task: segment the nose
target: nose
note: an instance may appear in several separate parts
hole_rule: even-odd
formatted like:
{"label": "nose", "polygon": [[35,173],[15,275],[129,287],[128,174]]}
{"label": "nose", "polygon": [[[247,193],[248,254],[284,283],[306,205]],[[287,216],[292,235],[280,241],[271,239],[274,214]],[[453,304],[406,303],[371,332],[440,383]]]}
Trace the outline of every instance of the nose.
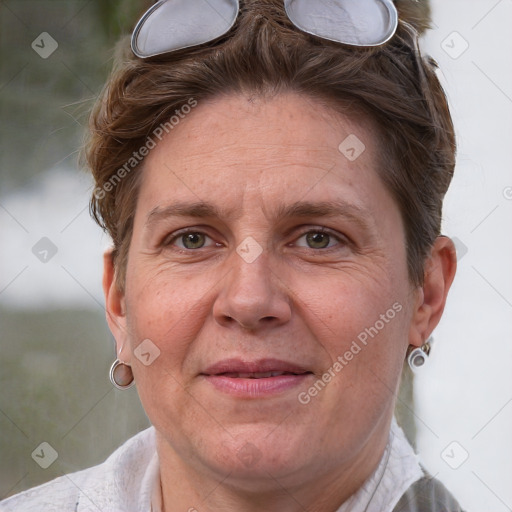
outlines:
{"label": "nose", "polygon": [[291,309],[289,292],[283,281],[282,277],[277,274],[276,269],[271,269],[269,255],[264,251],[256,260],[250,263],[244,260],[238,253],[234,253],[229,264],[231,269],[227,274],[222,282],[220,291],[214,304],[213,313],[215,320],[222,326],[238,325],[245,329],[254,331],[285,324],[291,317]]}

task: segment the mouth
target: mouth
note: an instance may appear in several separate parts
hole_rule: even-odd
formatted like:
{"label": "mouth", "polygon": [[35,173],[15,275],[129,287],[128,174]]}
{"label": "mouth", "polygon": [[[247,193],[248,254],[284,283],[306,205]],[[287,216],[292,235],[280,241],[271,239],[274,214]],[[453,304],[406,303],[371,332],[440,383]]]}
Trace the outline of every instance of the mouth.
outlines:
{"label": "mouth", "polygon": [[240,398],[259,398],[283,393],[289,391],[303,383],[313,372],[302,366],[294,363],[275,359],[265,359],[249,362],[236,359],[227,359],[219,362],[207,368],[201,375],[218,391]]}
{"label": "mouth", "polygon": [[228,376],[234,378],[268,378],[286,374],[295,375],[300,375],[306,373],[311,373],[306,367],[292,362],[276,359],[269,358],[252,361],[244,361],[232,358],[219,361],[205,369],[203,375],[219,375]]}
{"label": "mouth", "polygon": [[266,372],[252,372],[244,373],[226,372],[214,375],[223,376],[231,378],[250,379],[261,379],[265,378],[278,377],[284,375],[302,375],[306,373],[312,373],[310,372],[299,372],[301,373],[278,371],[270,371]]}

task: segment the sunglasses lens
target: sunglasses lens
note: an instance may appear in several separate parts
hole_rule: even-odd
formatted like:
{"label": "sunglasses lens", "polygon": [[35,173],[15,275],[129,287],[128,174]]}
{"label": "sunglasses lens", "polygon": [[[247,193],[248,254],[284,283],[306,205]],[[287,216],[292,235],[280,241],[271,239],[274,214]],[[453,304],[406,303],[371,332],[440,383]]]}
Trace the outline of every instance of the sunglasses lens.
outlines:
{"label": "sunglasses lens", "polygon": [[351,45],[364,46],[373,46],[381,44],[390,39],[395,32],[398,22],[398,15],[392,0],[285,0],[285,7],[289,18],[296,26],[305,32],[330,40]]}
{"label": "sunglasses lens", "polygon": [[228,32],[235,22],[238,12],[238,0],[162,0],[153,5],[144,15],[136,26],[132,38],[132,50],[139,57],[149,57],[188,47],[199,45],[215,39]]}

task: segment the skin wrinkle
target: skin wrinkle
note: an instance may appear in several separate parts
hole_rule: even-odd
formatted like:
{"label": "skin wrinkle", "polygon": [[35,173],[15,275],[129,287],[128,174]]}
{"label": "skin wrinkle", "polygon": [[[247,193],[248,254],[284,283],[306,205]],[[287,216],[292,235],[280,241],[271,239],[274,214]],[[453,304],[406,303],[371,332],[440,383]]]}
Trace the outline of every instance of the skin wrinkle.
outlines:
{"label": "skin wrinkle", "polygon": [[[384,449],[405,351],[416,331],[425,328],[419,315],[420,293],[409,281],[404,229],[398,207],[375,171],[378,160],[377,144],[361,122],[334,113],[327,124],[323,105],[313,106],[294,94],[248,105],[240,95],[201,105],[149,154],[145,164],[129,252],[124,295],[112,284],[109,309],[125,312],[110,323],[119,346],[126,341],[125,358],[132,366],[141,401],[157,432],[165,504],[172,504],[170,511],[185,509],[209,492],[205,509],[257,510],[253,497],[258,496],[259,507],[269,511],[334,510],[364,481],[377,464]],[[249,360],[271,357],[298,362],[313,371],[305,390],[334,363],[363,329],[371,325],[397,301],[404,309],[306,406],[298,403],[298,390],[268,399],[235,399],[214,390],[200,375],[207,366],[228,356]],[[303,201],[316,203],[340,199],[363,208],[367,218],[363,229],[359,212],[351,211],[361,222],[316,217],[283,219],[274,217],[280,205]],[[153,223],[150,237],[146,221],[150,213],[176,202],[200,200],[232,211],[224,217],[163,219]],[[314,230],[326,227],[354,237],[357,250],[341,246],[319,257],[317,250],[294,246],[307,229],[288,230],[303,224]],[[183,227],[207,233],[209,246],[178,257],[171,249],[158,249],[156,241]],[[367,149],[356,162],[348,162],[336,148],[348,132],[361,134]],[[264,247],[264,252],[249,265],[233,250],[249,235]],[[147,368],[132,354],[142,339],[150,339],[162,352]],[[255,467],[245,467],[236,454],[247,441],[256,444],[262,458]],[[231,148],[219,158],[212,158],[215,147]],[[263,149],[271,143],[282,149],[273,155]],[[202,154],[202,164],[191,165],[191,157]],[[295,149],[324,147],[321,152]],[[221,112],[223,123],[215,125]],[[210,139],[214,124],[216,139]],[[173,173],[166,167],[173,161]]]}
{"label": "skin wrinkle", "polygon": [[[176,205],[172,207],[167,207],[163,209],[153,209],[149,215],[150,221],[145,224],[148,226],[147,242],[153,249],[144,252],[149,255],[159,252],[165,252],[165,248],[161,246],[160,240],[162,237],[158,230],[159,228],[164,233],[171,229],[172,223],[168,218],[174,209]],[[350,250],[354,251],[359,255],[372,256],[372,252],[368,249],[372,247],[372,241],[377,235],[370,229],[368,221],[357,215],[359,211],[353,212],[348,207],[343,209],[342,214],[348,217],[348,221],[343,221],[343,216],[341,222],[347,222],[350,227],[354,224],[359,227],[358,236],[356,242],[350,241]],[[304,206],[300,211],[296,209],[293,213],[298,214],[306,219],[308,218],[313,219],[317,216],[321,218],[320,213],[325,209],[312,209]],[[280,227],[272,238],[273,241],[266,246],[266,251],[273,251],[281,236],[281,229]],[[325,261],[325,257],[318,255],[319,260],[318,264],[324,264],[326,269],[330,263]],[[204,219],[199,219],[205,221],[211,218],[217,221],[213,213]],[[230,231],[228,238],[228,246],[232,241],[233,235]],[[202,209],[196,213],[201,215],[208,213]],[[291,223],[293,219],[290,219],[278,224],[285,226],[284,222]],[[220,238],[213,235],[218,244],[224,237]],[[279,213],[274,218],[279,219],[284,216]],[[289,231],[288,229],[285,236],[291,239]],[[332,219],[332,229],[337,227]],[[226,225],[226,221],[222,221],[222,229]],[[150,236],[152,230],[157,231]],[[229,218],[229,214],[226,214],[225,219]],[[164,223],[169,221],[169,227]],[[333,268],[337,268],[333,262]],[[192,217],[194,213],[195,212],[190,212]],[[323,218],[330,218],[328,215]],[[213,250],[212,246],[208,249]],[[160,227],[158,224],[164,224]],[[161,264],[165,265],[166,261]],[[298,231],[294,228],[294,232]]]}

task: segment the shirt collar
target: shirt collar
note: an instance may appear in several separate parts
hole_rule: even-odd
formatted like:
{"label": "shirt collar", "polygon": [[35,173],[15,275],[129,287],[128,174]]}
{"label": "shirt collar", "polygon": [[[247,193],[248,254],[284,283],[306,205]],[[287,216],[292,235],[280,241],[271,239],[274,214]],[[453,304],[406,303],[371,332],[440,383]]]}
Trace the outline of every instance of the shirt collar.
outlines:
{"label": "shirt collar", "polygon": [[336,512],[391,512],[410,485],[424,476],[417,457],[399,425],[393,416],[387,445],[376,469],[356,493],[351,496]]}

